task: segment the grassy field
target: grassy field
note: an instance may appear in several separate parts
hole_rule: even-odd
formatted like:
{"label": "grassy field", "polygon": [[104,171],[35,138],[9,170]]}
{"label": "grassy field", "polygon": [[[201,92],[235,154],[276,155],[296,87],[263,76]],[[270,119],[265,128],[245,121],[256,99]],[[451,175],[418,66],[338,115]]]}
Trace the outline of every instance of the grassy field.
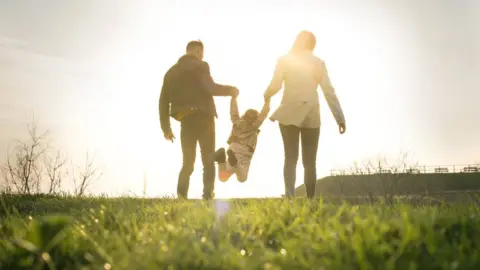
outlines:
{"label": "grassy field", "polygon": [[398,205],[391,207],[380,205],[354,205],[325,203],[320,200],[310,201],[299,199],[293,201],[276,199],[238,200],[205,202],[201,201],[179,201],[167,199],[101,198],[35,197],[2,195],[0,210],[0,269],[343,269],[480,269],[480,211],[476,206],[461,204],[446,206],[421,206]]}

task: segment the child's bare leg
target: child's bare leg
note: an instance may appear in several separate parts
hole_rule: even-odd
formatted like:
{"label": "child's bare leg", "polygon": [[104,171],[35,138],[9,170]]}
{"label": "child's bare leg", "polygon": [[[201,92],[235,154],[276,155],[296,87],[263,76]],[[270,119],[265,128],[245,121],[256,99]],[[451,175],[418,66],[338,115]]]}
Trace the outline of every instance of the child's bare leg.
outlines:
{"label": "child's bare leg", "polygon": [[237,174],[237,180],[242,183],[246,181],[247,180],[247,176],[244,172],[243,173],[241,168],[240,167],[237,171],[236,176]]}
{"label": "child's bare leg", "polygon": [[237,180],[242,183],[246,181],[248,177],[249,167],[250,167],[251,157],[242,155],[237,155],[238,159],[238,163],[235,172],[237,176]]}

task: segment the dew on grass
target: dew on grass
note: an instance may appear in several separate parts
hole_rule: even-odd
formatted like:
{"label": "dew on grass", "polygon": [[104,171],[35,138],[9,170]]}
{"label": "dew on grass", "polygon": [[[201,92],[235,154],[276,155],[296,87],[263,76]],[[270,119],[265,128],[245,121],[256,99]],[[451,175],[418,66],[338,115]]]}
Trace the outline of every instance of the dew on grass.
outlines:
{"label": "dew on grass", "polygon": [[175,227],[171,224],[167,224],[166,227],[167,231],[171,232],[175,230]]}
{"label": "dew on grass", "polygon": [[93,255],[88,252],[87,251],[84,255],[85,260],[89,261],[93,261],[94,259]]}
{"label": "dew on grass", "polygon": [[[380,206],[366,207],[351,215],[359,208],[348,206],[337,216],[333,205],[323,212],[313,212],[297,201],[293,206],[253,202],[244,207],[231,201],[219,202],[220,207],[212,209],[215,204],[206,204],[193,211],[186,211],[179,215],[162,215],[162,210],[171,209],[174,214],[184,206],[180,204],[169,205],[162,202],[164,208],[153,207],[142,212],[136,207],[128,207],[132,213],[119,213],[106,228],[93,224],[103,222],[103,216],[96,217],[101,210],[96,207],[96,214],[90,214],[87,206],[78,211],[82,214],[74,224],[73,230],[67,230],[71,235],[64,241],[65,249],[73,249],[73,253],[67,252],[60,256],[41,251],[24,259],[29,268],[36,261],[45,265],[47,256],[51,256],[47,266],[53,265],[56,270],[70,261],[81,262],[87,268],[109,269],[118,268],[125,269],[148,268],[175,269],[192,269],[200,267],[207,268],[222,265],[224,269],[338,269],[359,268],[361,263],[365,265],[387,265],[389,258],[364,256],[361,261],[337,262],[333,260],[322,260],[323,267],[318,266],[316,256],[321,253],[334,258],[338,253],[350,257],[357,247],[366,253],[379,254],[392,252],[392,237],[397,238],[398,232],[391,236],[397,230],[408,236],[408,231],[399,228],[405,220],[402,215],[399,220],[393,211],[385,210]],[[445,217],[437,220],[430,209],[405,208],[400,210],[409,214],[408,226],[416,225],[429,233],[424,236],[413,230],[410,238],[401,236],[408,247],[416,247],[418,240],[426,241],[428,252],[449,269],[466,269],[464,262],[455,257],[441,256],[442,252],[453,252],[457,246],[466,245],[461,254],[474,266],[479,262],[476,250],[470,248],[470,241],[478,241],[478,220],[469,220],[479,218],[470,208],[463,212],[445,211]],[[41,206],[41,213],[29,212],[15,219],[20,223],[15,234],[9,231],[15,224],[5,224],[0,215],[0,238],[26,235],[29,221],[41,216],[44,210]],[[410,252],[406,251],[399,256],[405,263],[412,262],[420,269],[426,269],[433,263],[423,259],[423,253]],[[97,265],[97,249],[102,252],[103,264]],[[474,226],[471,232],[462,230],[462,224]],[[461,234],[469,232],[469,239],[462,240]],[[0,251],[0,265],[5,262],[4,254]],[[229,217],[220,224],[215,221],[222,217]],[[453,238],[457,242],[443,241],[445,237]],[[346,243],[356,243],[355,249]],[[435,250],[427,245],[439,245]],[[441,208],[435,215],[442,216]],[[302,241],[318,242],[313,245]],[[109,206],[109,212],[117,211]],[[251,217],[250,209],[256,210]],[[458,219],[459,215],[468,219]],[[294,222],[298,217],[300,224]],[[224,251],[219,253],[210,249]],[[111,261],[115,266],[105,263]],[[255,251],[254,257],[251,250]]]}
{"label": "dew on grass", "polygon": [[46,252],[43,252],[41,255],[42,260],[46,262],[49,262],[51,259],[50,255]]}

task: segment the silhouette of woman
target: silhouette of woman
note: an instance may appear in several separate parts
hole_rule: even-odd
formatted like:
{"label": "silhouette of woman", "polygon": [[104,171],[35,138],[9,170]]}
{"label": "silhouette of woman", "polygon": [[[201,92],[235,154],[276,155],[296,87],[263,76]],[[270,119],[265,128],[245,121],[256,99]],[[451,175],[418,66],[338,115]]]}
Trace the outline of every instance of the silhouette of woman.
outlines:
{"label": "silhouette of woman", "polygon": [[320,129],[320,117],[319,98],[317,90],[320,84],[330,109],[332,112],[339,127],[340,134],[344,133],[346,128],[344,115],[334,89],[329,78],[326,66],[323,60],[314,55],[313,51],[316,45],[316,39],[313,33],[307,31],[303,31],[298,34],[290,52],[279,58],[272,80],[264,95],[265,99],[269,99],[280,91],[283,85],[284,91],[281,104],[270,118],[273,122],[278,120],[284,146],[284,169],[285,197],[295,197],[296,167],[299,154],[299,142],[301,137],[302,153],[302,159],[304,170],[304,182],[308,198],[314,197],[317,177],[316,172],[316,160]]}

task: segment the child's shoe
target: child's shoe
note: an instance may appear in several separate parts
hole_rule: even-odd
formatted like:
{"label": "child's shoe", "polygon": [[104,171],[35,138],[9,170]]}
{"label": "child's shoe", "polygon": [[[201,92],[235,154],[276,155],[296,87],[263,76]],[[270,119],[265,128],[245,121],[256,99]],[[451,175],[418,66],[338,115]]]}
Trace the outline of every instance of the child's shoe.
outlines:
{"label": "child's shoe", "polygon": [[238,161],[236,157],[235,156],[234,152],[230,149],[228,149],[227,152],[228,158],[228,162],[231,166],[235,167],[237,165]]}
{"label": "child's shoe", "polygon": [[225,163],[226,161],[226,159],[225,148],[220,148],[214,153],[213,158],[214,162],[221,163]]}

